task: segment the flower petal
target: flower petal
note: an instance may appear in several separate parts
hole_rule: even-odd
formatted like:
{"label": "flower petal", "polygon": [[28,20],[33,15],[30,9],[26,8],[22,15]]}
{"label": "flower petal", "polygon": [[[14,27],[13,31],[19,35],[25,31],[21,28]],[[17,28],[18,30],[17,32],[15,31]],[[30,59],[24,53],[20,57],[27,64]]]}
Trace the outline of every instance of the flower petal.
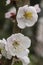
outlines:
{"label": "flower petal", "polygon": [[19,59],[21,60],[23,65],[28,65],[30,63],[30,59],[26,56],[22,57]]}
{"label": "flower petal", "polygon": [[41,10],[39,6],[39,4],[37,4],[34,6],[38,14],[39,12],[40,14]]}
{"label": "flower petal", "polygon": [[18,23],[18,27],[22,29],[24,29],[26,27],[24,22],[22,22],[22,19],[19,19]]}

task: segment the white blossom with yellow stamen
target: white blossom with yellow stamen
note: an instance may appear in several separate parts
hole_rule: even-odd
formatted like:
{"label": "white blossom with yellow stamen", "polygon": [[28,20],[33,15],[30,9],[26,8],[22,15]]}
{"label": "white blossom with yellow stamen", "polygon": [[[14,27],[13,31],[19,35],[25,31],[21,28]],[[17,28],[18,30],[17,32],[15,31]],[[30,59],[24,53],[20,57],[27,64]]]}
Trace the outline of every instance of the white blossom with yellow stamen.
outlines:
{"label": "white blossom with yellow stamen", "polygon": [[34,6],[30,6],[26,5],[22,7],[19,7],[16,19],[17,19],[18,27],[22,29],[24,29],[26,27],[30,27],[34,25],[37,21],[38,17],[37,12]]}
{"label": "white blossom with yellow stamen", "polygon": [[30,51],[26,48],[29,48],[31,44],[31,40],[27,37],[20,33],[16,33],[18,34],[13,34],[7,39],[6,50],[6,51],[10,51],[8,52],[13,56],[22,57],[26,55],[27,56],[29,52]]}

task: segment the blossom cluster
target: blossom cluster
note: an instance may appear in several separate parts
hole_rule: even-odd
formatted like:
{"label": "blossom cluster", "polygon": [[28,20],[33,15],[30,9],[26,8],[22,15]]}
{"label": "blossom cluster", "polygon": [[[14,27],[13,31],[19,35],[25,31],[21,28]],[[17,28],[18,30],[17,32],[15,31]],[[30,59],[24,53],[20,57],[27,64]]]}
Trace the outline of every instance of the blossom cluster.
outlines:
{"label": "blossom cluster", "polygon": [[[19,28],[24,29],[25,27],[30,27],[33,26],[37,22],[38,19],[38,14],[37,13],[39,13],[42,10],[39,8],[39,5],[37,4],[35,6],[28,6],[28,5],[25,5],[25,6],[19,7],[18,12],[16,13],[16,8],[15,7],[13,7],[11,9],[9,9],[9,11],[5,13],[5,18],[9,19],[9,18],[13,18],[14,19],[16,18],[17,21],[17,25]],[[13,21],[14,23],[15,21]],[[15,17],[15,16],[17,16]],[[17,15],[16,14],[17,14]]]}
{"label": "blossom cluster", "polygon": [[28,57],[29,49],[27,48],[29,48],[31,44],[31,40],[26,36],[22,35],[24,34],[18,33],[16,34],[12,34],[9,38],[8,36],[7,40],[4,39],[0,40],[0,46],[1,56],[4,56],[6,58],[11,59],[11,58],[16,56],[18,58],[23,62],[23,65],[27,64],[26,65],[29,63],[30,63],[30,61]]}
{"label": "blossom cluster", "polygon": [[[0,38],[0,60],[2,56],[3,56],[8,59],[11,59],[12,57],[16,58],[16,57],[22,61],[23,65],[28,65],[30,62],[30,60],[28,56],[29,52],[29,48],[31,45],[31,39],[29,37],[25,36],[21,33],[17,33],[13,34],[9,37],[7,39],[3,38],[2,41]],[[8,10],[9,11],[5,13],[5,18],[8,19],[12,19],[13,23],[17,21],[17,25],[20,29],[23,29],[27,27],[31,27],[37,22],[38,18],[38,14],[36,13],[38,13],[42,10],[40,9],[38,4],[34,5],[36,6],[31,6],[25,5],[21,7],[18,8],[18,12],[16,9],[17,8],[13,6],[13,7]],[[11,3],[11,0],[7,0],[6,2],[6,6],[7,5]],[[15,19],[16,21],[14,21]],[[17,0],[17,1],[18,1],[19,0]]]}

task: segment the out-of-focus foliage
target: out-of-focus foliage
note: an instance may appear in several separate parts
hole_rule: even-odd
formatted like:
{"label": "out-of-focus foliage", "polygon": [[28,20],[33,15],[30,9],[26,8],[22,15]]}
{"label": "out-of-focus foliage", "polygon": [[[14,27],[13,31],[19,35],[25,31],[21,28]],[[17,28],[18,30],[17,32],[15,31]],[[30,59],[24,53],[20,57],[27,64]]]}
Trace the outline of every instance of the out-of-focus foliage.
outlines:
{"label": "out-of-focus foliage", "polygon": [[7,38],[10,34],[11,36],[13,25],[14,24],[10,21],[5,19],[5,13],[9,8],[11,6],[5,6],[5,0],[4,1],[0,0],[0,38],[5,38],[3,37]]}

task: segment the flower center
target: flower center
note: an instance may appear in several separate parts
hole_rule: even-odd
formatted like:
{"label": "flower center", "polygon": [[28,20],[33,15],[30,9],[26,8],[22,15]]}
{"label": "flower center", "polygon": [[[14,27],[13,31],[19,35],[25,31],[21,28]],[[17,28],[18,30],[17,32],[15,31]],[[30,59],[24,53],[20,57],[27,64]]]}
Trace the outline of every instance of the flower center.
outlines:
{"label": "flower center", "polygon": [[13,45],[15,49],[19,46],[19,45],[18,41],[14,41]]}
{"label": "flower center", "polygon": [[16,14],[12,13],[9,14],[11,14],[11,18],[16,19]]}
{"label": "flower center", "polygon": [[32,12],[25,12],[24,17],[27,19],[31,19],[32,17]]}

